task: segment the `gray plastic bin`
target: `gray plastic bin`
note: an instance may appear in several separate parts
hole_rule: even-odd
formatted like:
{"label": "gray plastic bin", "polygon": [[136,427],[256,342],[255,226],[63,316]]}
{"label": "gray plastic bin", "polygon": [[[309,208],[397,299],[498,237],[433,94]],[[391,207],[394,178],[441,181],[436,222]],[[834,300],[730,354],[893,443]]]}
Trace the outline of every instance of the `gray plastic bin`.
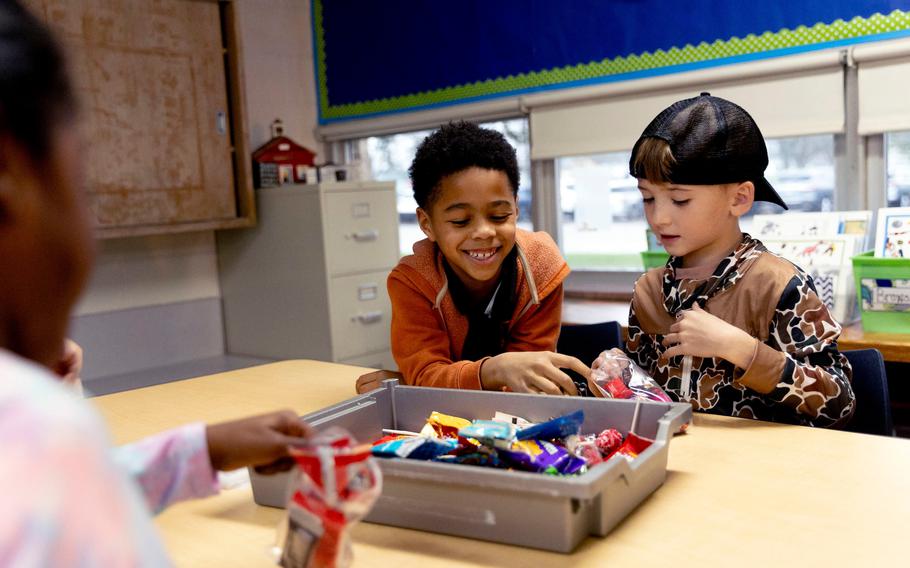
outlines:
{"label": "gray plastic bin", "polygon": [[[691,405],[679,403],[641,403],[636,433],[656,441],[633,462],[615,458],[577,477],[561,477],[472,466],[397,459],[378,459],[384,477],[382,494],[365,521],[570,553],[588,534],[605,536],[630,512],[662,484],[665,478],[669,444],[674,432],[691,419]],[[380,388],[303,417],[318,430],[337,425],[350,431],[360,441],[373,441],[381,437],[383,428],[419,431],[432,411],[473,419],[490,419],[497,410],[539,422],[580,409],[585,412],[584,433],[596,433],[610,427],[628,433],[636,406],[634,401],[572,397],[562,397],[400,386],[397,380],[388,380]],[[282,508],[286,501],[289,475],[263,476],[250,470],[255,503]]]}

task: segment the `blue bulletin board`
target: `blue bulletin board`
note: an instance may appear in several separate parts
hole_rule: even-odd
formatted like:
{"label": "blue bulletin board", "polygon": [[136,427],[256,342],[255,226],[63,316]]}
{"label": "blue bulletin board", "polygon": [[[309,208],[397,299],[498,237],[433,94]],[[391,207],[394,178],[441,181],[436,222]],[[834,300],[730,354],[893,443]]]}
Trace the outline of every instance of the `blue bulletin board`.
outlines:
{"label": "blue bulletin board", "polygon": [[538,91],[637,78],[779,56],[849,44],[910,35],[910,0],[792,0],[785,2],[730,0],[396,0],[312,0],[314,52],[321,124]]}

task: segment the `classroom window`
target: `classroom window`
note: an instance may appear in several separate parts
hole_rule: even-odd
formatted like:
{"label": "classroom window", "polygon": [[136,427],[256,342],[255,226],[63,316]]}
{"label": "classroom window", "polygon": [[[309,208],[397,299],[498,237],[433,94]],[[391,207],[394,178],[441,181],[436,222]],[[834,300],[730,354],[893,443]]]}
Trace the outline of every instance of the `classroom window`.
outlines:
{"label": "classroom window", "polygon": [[[416,220],[416,206],[408,174],[409,168],[419,143],[432,131],[426,130],[384,136],[370,137],[360,144],[361,156],[369,167],[371,179],[383,181],[394,181],[396,185],[397,201],[399,221],[399,238],[401,255],[410,254],[414,242],[424,238]],[[513,119],[480,124],[481,126],[501,132],[512,146],[516,149],[521,179],[518,195],[519,217],[518,226],[531,230],[531,185],[528,124],[526,119]]]}
{"label": "classroom window", "polygon": [[[641,251],[647,250],[646,223],[637,181],[628,174],[629,151],[561,158],[556,160],[557,180],[562,216],[562,250],[572,269],[604,270],[642,270]],[[773,139],[767,139],[770,164],[766,176],[793,211],[833,211],[835,169],[833,136],[823,135]],[[783,209],[770,203],[757,203],[742,223],[744,231],[750,230],[752,213],[781,213]]]}
{"label": "classroom window", "polygon": [[886,181],[888,206],[895,206],[906,207],[910,206],[910,132],[899,132],[897,133],[886,133],[885,138]]}

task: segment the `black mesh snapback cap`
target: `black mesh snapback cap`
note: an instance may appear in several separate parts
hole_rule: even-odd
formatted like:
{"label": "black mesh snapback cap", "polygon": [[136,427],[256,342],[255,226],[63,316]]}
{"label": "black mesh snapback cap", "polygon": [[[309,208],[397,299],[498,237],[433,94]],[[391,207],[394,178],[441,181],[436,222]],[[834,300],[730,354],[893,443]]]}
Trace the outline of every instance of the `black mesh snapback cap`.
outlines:
{"label": "black mesh snapback cap", "polygon": [[677,184],[710,185],[752,181],[755,187],[755,200],[775,203],[787,209],[786,205],[763,175],[769,161],[763,136],[754,120],[743,108],[727,100],[703,92],[700,96],[679,101],[662,111],[645,129],[633,149],[629,167],[632,177],[644,178],[644,173],[634,169],[634,158],[642,141],[647,138],[660,138],[668,143],[676,162],[670,173],[670,181]]}

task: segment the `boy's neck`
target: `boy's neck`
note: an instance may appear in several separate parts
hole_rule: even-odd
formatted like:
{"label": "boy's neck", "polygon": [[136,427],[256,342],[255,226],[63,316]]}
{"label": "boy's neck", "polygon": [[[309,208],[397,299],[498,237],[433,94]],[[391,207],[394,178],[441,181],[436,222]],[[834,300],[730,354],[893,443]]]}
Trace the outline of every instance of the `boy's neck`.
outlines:
{"label": "boy's neck", "polygon": [[682,268],[693,268],[707,266],[716,267],[722,260],[728,256],[738,247],[744,235],[737,224],[731,231],[726,232],[713,242],[706,246],[682,257]]}
{"label": "boy's neck", "polygon": [[482,282],[469,279],[459,279],[473,302],[482,302],[488,300],[493,291],[498,284],[502,274],[502,267],[501,267],[494,278]]}

